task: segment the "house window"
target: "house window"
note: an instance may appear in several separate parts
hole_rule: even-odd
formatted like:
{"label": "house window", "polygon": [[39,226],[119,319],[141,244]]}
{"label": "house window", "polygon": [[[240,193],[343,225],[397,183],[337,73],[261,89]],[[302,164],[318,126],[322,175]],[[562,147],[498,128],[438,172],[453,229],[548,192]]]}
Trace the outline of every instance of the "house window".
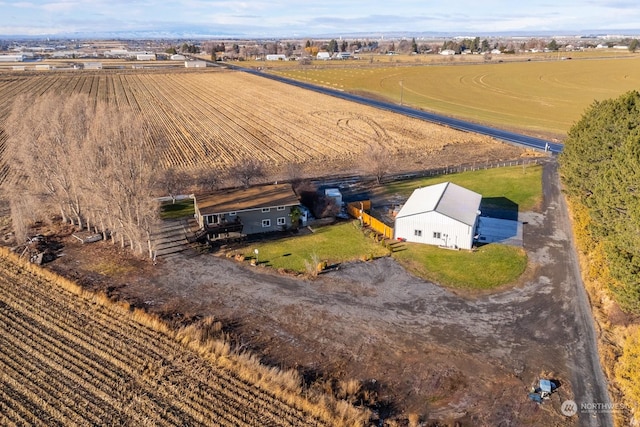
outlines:
{"label": "house window", "polygon": [[283,211],[285,210],[285,206],[278,206],[277,209],[277,211]]}
{"label": "house window", "polygon": [[262,226],[263,228],[270,227],[271,225],[271,220],[269,219],[263,219],[262,222]]}
{"label": "house window", "polygon": [[284,217],[280,217],[278,218],[277,219],[277,225],[285,225],[286,223],[286,218]]}
{"label": "house window", "polygon": [[439,232],[433,232],[433,238],[436,239],[440,239],[441,237],[441,233]]}
{"label": "house window", "polygon": [[270,208],[262,208],[262,211],[263,213],[270,212]]}
{"label": "house window", "polygon": [[229,214],[227,215],[232,216],[236,216],[236,212],[229,212]]}
{"label": "house window", "polygon": [[414,236],[421,237],[422,235],[422,230],[414,230]]}

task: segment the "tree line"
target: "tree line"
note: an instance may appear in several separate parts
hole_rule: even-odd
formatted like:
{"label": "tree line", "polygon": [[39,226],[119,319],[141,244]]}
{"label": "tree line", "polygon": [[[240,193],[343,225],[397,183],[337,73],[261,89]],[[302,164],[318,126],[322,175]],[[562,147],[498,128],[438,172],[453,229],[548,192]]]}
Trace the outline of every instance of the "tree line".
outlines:
{"label": "tree line", "polygon": [[[70,225],[77,230],[88,230],[132,250],[137,254],[153,256],[152,234],[160,220],[158,196],[211,192],[226,184],[247,187],[264,181],[268,175],[269,165],[253,158],[240,159],[236,165],[227,171],[202,168],[187,172],[178,167],[166,167],[160,163],[168,144],[162,131],[149,128],[140,112],[128,106],[111,104],[79,94],[69,96],[47,93],[39,96],[21,96],[16,98],[4,127],[7,138],[4,159],[9,169],[8,177],[1,187],[1,196],[9,202],[14,233],[18,244],[27,240],[34,224],[57,218],[64,224]],[[290,164],[285,174],[293,178],[301,175],[300,165]]]}
{"label": "tree line", "polygon": [[127,106],[118,106],[92,101],[85,95],[59,96],[52,94],[37,96],[23,96],[16,99],[5,127],[8,137],[6,155],[10,170],[9,180],[3,185],[4,196],[9,200],[14,231],[18,242],[25,240],[31,223],[56,216],[64,223],[103,234],[104,238],[131,248],[141,254],[150,249],[150,236],[158,215],[158,203],[152,196],[157,177],[158,162],[145,145],[152,133],[138,115]]}
{"label": "tree line", "polygon": [[578,122],[570,129],[560,160],[562,178],[569,196],[586,209],[588,216],[586,229],[592,249],[601,250],[606,260],[604,267],[614,279],[607,285],[622,308],[628,312],[640,314],[640,93],[632,91],[617,98],[593,103]]}

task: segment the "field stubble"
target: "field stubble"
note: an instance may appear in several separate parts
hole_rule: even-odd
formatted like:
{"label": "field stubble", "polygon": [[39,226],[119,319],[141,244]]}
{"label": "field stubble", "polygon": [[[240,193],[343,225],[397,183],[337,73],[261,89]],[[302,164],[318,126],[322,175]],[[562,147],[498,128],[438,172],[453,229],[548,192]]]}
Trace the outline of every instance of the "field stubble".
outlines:
{"label": "field stubble", "polygon": [[380,98],[471,121],[546,138],[564,139],[567,132],[591,103],[618,96],[626,91],[637,89],[640,82],[636,70],[640,59],[637,54],[623,53],[617,56],[593,57],[576,52],[562,55],[574,56],[574,60],[561,60],[560,55],[529,56],[495,55],[491,61],[466,63],[460,57],[447,62],[417,63],[400,66],[394,62],[385,66],[369,64],[358,66],[318,65],[319,61],[308,67],[274,68],[271,72],[311,83]]}
{"label": "field stubble", "polygon": [[[362,171],[362,155],[380,145],[387,151],[391,168],[403,170],[446,166],[460,162],[460,157],[473,158],[478,162],[511,159],[519,156],[523,151],[486,137],[463,132],[352,103],[240,72],[213,70],[193,72],[176,71],[145,71],[54,73],[26,75],[22,74],[4,74],[0,76],[0,118],[7,118],[14,99],[21,94],[39,95],[51,91],[63,94],[83,93],[96,100],[132,106],[154,136],[143,142],[150,150],[158,153],[158,159],[165,168],[174,168],[188,172],[205,169],[224,172],[250,158],[264,162],[272,177],[286,179],[286,166],[291,163],[300,164],[306,175],[331,174]],[[4,149],[5,134],[0,131],[0,149]]]}
{"label": "field stubble", "polygon": [[253,357],[234,354],[225,343],[209,339],[198,331],[210,330],[214,322],[207,318],[198,326],[175,331],[157,318],[123,303],[113,302],[104,295],[89,292],[63,278],[32,266],[4,250],[0,254],[0,348],[0,425],[147,425],[160,426],[183,425],[258,426],[266,425],[291,426],[307,425],[330,426],[354,421],[363,416],[342,402],[316,404],[301,398],[298,374],[261,366]]}

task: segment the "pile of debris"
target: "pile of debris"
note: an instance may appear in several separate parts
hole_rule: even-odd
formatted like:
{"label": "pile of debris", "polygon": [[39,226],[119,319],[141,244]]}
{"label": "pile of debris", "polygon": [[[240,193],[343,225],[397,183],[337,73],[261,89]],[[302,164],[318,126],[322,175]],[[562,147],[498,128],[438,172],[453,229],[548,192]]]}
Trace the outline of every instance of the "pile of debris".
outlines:
{"label": "pile of debris", "polygon": [[54,260],[56,256],[55,250],[49,245],[45,236],[40,234],[29,238],[25,243],[12,249],[22,257],[28,257],[29,261],[34,264],[41,265]]}
{"label": "pile of debris", "polygon": [[532,400],[537,403],[542,404],[544,401],[549,399],[552,393],[556,391],[558,387],[558,385],[555,381],[547,379],[539,379],[539,387],[532,386],[529,395],[530,400]]}

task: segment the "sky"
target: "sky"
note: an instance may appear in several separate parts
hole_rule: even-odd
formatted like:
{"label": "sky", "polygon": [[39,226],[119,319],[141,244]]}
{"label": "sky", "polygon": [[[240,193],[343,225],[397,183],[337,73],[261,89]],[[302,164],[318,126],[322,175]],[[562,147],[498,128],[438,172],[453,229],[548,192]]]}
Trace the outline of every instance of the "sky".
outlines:
{"label": "sky", "polygon": [[285,37],[299,37],[323,35],[338,36],[359,33],[375,34],[393,32],[437,32],[451,35],[462,34],[529,33],[533,35],[541,33],[576,34],[597,30],[605,34],[624,29],[640,34],[640,8],[637,0],[530,0],[526,1],[456,0],[436,2],[425,0],[331,0],[309,1],[302,0],[210,1],[204,0],[166,1],[144,0],[52,0],[10,1],[0,0],[0,35],[20,36],[117,33],[115,32],[188,33],[210,36]]}

